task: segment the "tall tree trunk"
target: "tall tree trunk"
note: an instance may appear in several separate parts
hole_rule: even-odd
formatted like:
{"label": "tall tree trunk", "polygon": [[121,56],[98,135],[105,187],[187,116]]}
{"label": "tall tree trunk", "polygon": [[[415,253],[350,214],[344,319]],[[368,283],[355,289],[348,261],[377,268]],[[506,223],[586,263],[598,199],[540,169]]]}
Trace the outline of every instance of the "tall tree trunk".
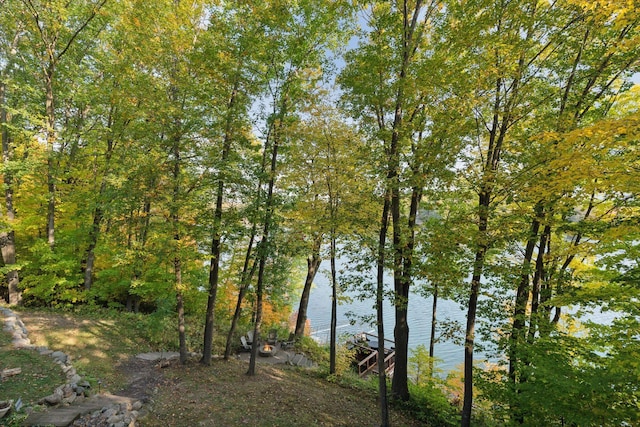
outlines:
{"label": "tall tree trunk", "polygon": [[[248,264],[251,255],[249,250],[247,256],[244,268],[242,272],[242,278],[240,281],[240,288],[238,291],[238,298],[236,302],[236,307],[233,313],[233,317],[231,320],[231,325],[229,328],[229,332],[227,335],[227,344],[224,353],[224,360],[229,360],[233,346],[233,337],[235,333],[236,327],[240,318],[240,313],[242,310],[242,302],[249,288],[249,284],[254,276],[258,263],[255,261],[251,267],[251,271],[247,272]],[[250,244],[253,245],[253,240]]]}
{"label": "tall tree trunk", "polygon": [[[86,251],[84,264],[83,262],[84,288],[87,290],[91,289],[93,281],[93,274],[95,258],[95,249],[97,245],[97,242],[103,217],[103,209],[98,205],[94,210],[93,220],[91,229],[89,233],[89,243]],[[102,185],[98,195],[99,198],[104,190],[104,185]]]}
{"label": "tall tree trunk", "polygon": [[[3,175],[3,184],[5,188],[5,203],[7,220],[10,230],[0,233],[0,245],[3,259],[5,266],[16,265],[15,231],[11,228],[15,218],[15,210],[13,204],[13,178],[9,168],[5,168],[5,171]],[[12,157],[12,152],[10,142],[10,136],[8,128],[8,118],[6,106],[6,84],[0,74],[0,121],[2,144],[2,157],[5,167],[7,166]],[[14,269],[7,273],[5,278],[7,283],[9,300],[9,305],[17,305],[21,303],[22,295],[19,289],[19,277],[18,270]]]}
{"label": "tall tree trunk", "polygon": [[47,216],[47,238],[49,246],[53,250],[55,243],[55,221],[56,199],[56,188],[54,167],[55,163],[54,160],[56,136],[55,127],[55,110],[53,84],[53,78],[55,70],[55,65],[52,60],[46,70],[45,77],[46,100],[45,105],[47,129],[46,128],[47,151],[47,187],[48,193]]}
{"label": "tall tree trunk", "polygon": [[336,374],[336,368],[337,324],[337,280],[336,257],[336,230],[332,228],[331,233],[330,261],[331,267],[331,284],[332,288],[331,307],[330,336],[330,374]]}
{"label": "tall tree trunk", "polygon": [[248,376],[254,376],[255,374],[256,361],[258,350],[260,343],[261,325],[262,321],[263,301],[264,273],[267,255],[262,253],[268,252],[268,248],[263,239],[258,245],[257,249],[259,253],[259,263],[258,276],[256,288],[256,300],[253,336],[249,366],[247,373]]}
{"label": "tall tree trunk", "polygon": [[516,372],[516,368],[518,361],[518,346],[523,342],[526,312],[528,304],[530,288],[531,263],[538,236],[539,227],[543,208],[541,202],[538,202],[535,209],[534,217],[532,218],[530,230],[527,240],[520,279],[516,294],[512,330],[510,340],[509,363],[509,378],[513,385],[517,384]]}
{"label": "tall tree trunk", "polygon": [[250,239],[247,249],[243,269],[241,275],[239,291],[233,317],[230,328],[228,332],[224,357],[224,360],[228,360],[231,354],[236,326],[240,316],[243,300],[248,288],[249,284],[252,279],[258,264],[257,261],[253,263],[250,272],[249,269],[249,265],[251,261],[254,242],[256,234],[256,224],[254,222]]}
{"label": "tall tree trunk", "polygon": [[437,313],[438,291],[438,285],[434,284],[433,296],[432,311],[432,316],[430,333],[429,350],[429,374],[432,378],[434,374],[434,359],[435,335],[437,324]]}
{"label": "tall tree trunk", "polygon": [[299,305],[294,334],[295,338],[298,339],[305,335],[304,334],[307,317],[307,311],[312,284],[317,273],[322,260],[320,254],[320,250],[322,242],[322,236],[319,232],[314,238],[312,250],[312,254],[307,257],[307,273]]}
{"label": "tall tree trunk", "polygon": [[543,207],[541,202],[538,202],[534,210],[534,217],[532,218],[530,230],[527,240],[519,284],[516,292],[514,312],[509,348],[509,379],[513,387],[514,395],[514,399],[511,404],[511,415],[516,423],[522,424],[524,420],[518,400],[519,392],[518,382],[520,381],[518,368],[520,360],[520,346],[523,345],[525,336],[526,312],[528,305],[530,290],[531,263],[537,239]]}
{"label": "tall tree trunk", "polygon": [[176,304],[178,320],[179,350],[180,364],[185,365],[187,361],[186,330],[185,314],[184,307],[184,300],[182,286],[182,282],[181,261],[179,257],[174,258],[174,268],[176,287]]}
{"label": "tall tree trunk", "polygon": [[182,264],[180,254],[181,249],[180,244],[181,240],[179,208],[181,164],[180,145],[180,135],[175,135],[173,143],[173,154],[174,158],[173,171],[173,197],[171,203],[171,218],[174,231],[175,251],[174,263],[175,285],[178,321],[180,363],[184,365],[187,361],[186,333],[182,276]]}
{"label": "tall tree trunk", "polygon": [[[148,196],[144,201],[142,208],[142,219],[141,223],[137,237],[140,243],[136,249],[133,261],[133,273],[127,291],[127,308],[132,307],[136,313],[140,304],[140,296],[131,294],[132,284],[136,282],[142,277],[143,273],[142,269],[144,253],[146,246],[150,225],[151,209],[151,202]],[[127,241],[127,247],[130,251],[132,249],[134,234],[134,221],[135,213],[132,211],[130,215],[129,224],[129,231]],[[152,182],[150,188],[156,185]]]}
{"label": "tall tree trunk", "polygon": [[[408,379],[408,348],[409,328],[407,320],[409,296],[409,290],[413,275],[411,266],[412,262],[413,238],[415,219],[414,203],[419,202],[421,195],[421,189],[412,188],[411,211],[409,215],[407,235],[403,232],[404,224],[401,224],[400,177],[400,141],[404,126],[405,102],[405,88],[408,70],[417,49],[418,43],[422,33],[415,31],[421,14],[423,5],[421,0],[417,0],[412,7],[408,1],[402,2],[403,34],[402,39],[402,60],[398,75],[398,83],[394,108],[394,117],[391,132],[391,141],[387,154],[388,163],[387,170],[387,184],[390,190],[390,213],[393,226],[394,271],[395,317],[394,337],[396,352],[395,367],[392,382],[392,393],[394,398],[404,401],[409,400]],[[432,1],[429,10],[434,5]]]}
{"label": "tall tree trunk", "polygon": [[388,189],[385,194],[380,227],[377,260],[376,295],[376,314],[378,341],[378,385],[380,417],[380,423],[381,427],[386,427],[390,426],[389,413],[389,407],[387,393],[386,371],[384,368],[384,357],[380,357],[384,352],[384,341],[385,337],[384,332],[383,304],[384,300],[384,278],[385,260],[386,240],[389,224],[389,214],[391,202],[391,193]]}
{"label": "tall tree trunk", "polygon": [[547,286],[546,280],[545,267],[545,261],[544,259],[549,241],[551,231],[551,227],[547,224],[544,228],[542,235],[541,233],[538,252],[536,260],[536,268],[533,280],[532,298],[530,320],[530,324],[528,336],[529,341],[532,342],[539,327],[544,327],[549,319],[543,319],[543,315],[547,315],[547,312],[541,313],[539,309],[541,304],[548,300],[550,296],[545,296],[543,286]]}
{"label": "tall tree trunk", "polygon": [[[392,383],[392,389],[394,397],[404,401],[409,400],[408,379],[408,341],[409,337],[408,314],[409,291],[413,278],[413,260],[415,241],[415,230],[418,207],[422,196],[422,189],[419,185],[412,189],[408,222],[403,244],[400,240],[400,235],[396,236],[396,229],[401,228],[395,224],[396,216],[399,222],[399,195],[396,203],[392,197],[392,217],[394,221],[394,245],[397,258],[400,254],[402,264],[401,269],[402,274],[399,281],[394,273],[395,296],[396,300],[395,305],[396,324],[394,332],[396,355],[396,361]],[[419,176],[418,172],[414,170],[414,176]],[[398,212],[393,213],[397,208]],[[399,250],[396,244],[400,246]]]}
{"label": "tall tree trunk", "polygon": [[210,365],[213,339],[215,308],[218,287],[221,249],[222,221],[223,200],[224,192],[225,180],[223,175],[230,152],[232,140],[232,115],[239,84],[236,80],[227,108],[227,114],[221,161],[221,166],[218,173],[217,186],[216,203],[213,226],[209,278],[209,288],[205,321],[203,354],[200,362],[205,365]]}
{"label": "tall tree trunk", "polygon": [[489,136],[489,143],[484,168],[483,183],[478,196],[478,232],[468,306],[465,334],[464,359],[464,397],[461,421],[461,427],[470,427],[473,396],[473,369],[475,328],[478,298],[480,294],[481,280],[484,268],[486,253],[489,246],[488,223],[495,176],[499,164],[503,141],[508,127],[508,121],[506,116],[500,121],[502,79],[497,79],[496,83],[492,125]]}
{"label": "tall tree trunk", "polygon": [[[273,125],[272,130],[273,144],[271,152],[271,161],[267,196],[265,202],[266,209],[262,236],[262,240],[259,245],[259,249],[258,253],[259,261],[258,276],[256,290],[256,304],[254,330],[254,339],[252,344],[250,361],[247,375],[251,376],[255,376],[255,367],[260,337],[260,333],[262,318],[264,277],[266,261],[271,251],[269,247],[270,243],[271,222],[273,218],[274,202],[274,192],[277,164],[277,160],[279,145],[279,131],[282,124],[282,120],[277,120],[279,123]],[[284,102],[280,113],[280,117],[284,117],[286,113],[286,102]],[[268,146],[268,137],[265,146]]]}
{"label": "tall tree trunk", "polygon": [[[251,261],[254,244],[257,234],[257,229],[258,225],[257,214],[261,202],[263,185],[264,185],[263,177],[265,176],[268,160],[268,141],[267,139],[262,155],[259,178],[255,193],[255,209],[252,218],[252,226],[249,244],[248,244],[242,273],[240,283],[240,287],[236,305],[230,329],[228,333],[224,359],[228,360],[231,352],[233,337],[237,323],[239,319],[244,297],[251,281],[259,264],[260,252],[260,242],[255,246],[258,253],[249,273],[249,265]],[[256,313],[253,309],[251,322],[255,322]],[[254,327],[254,342],[258,340],[255,334],[255,324]],[[255,364],[253,369],[255,373]],[[253,353],[253,345],[252,347],[252,355]]]}
{"label": "tall tree trunk", "polygon": [[462,421],[461,425],[464,427],[469,427],[471,422],[471,415],[473,394],[473,359],[476,315],[477,311],[477,303],[480,290],[480,282],[487,248],[485,244],[477,248],[475,259],[471,284],[471,290],[468,305],[467,321],[465,335],[464,360],[464,398],[462,413]]}
{"label": "tall tree trunk", "polygon": [[[113,136],[109,135],[107,139],[107,145],[105,155],[105,168],[96,197],[96,206],[93,213],[93,220],[91,229],[89,233],[89,242],[86,250],[83,264],[84,282],[84,288],[87,290],[91,289],[93,281],[93,274],[95,258],[95,250],[100,233],[100,229],[104,215],[103,203],[103,199],[106,188],[106,177],[110,168],[110,162],[112,157],[114,146]],[[115,108],[112,104],[109,114],[107,124],[109,130],[111,130],[113,125],[113,119]]]}

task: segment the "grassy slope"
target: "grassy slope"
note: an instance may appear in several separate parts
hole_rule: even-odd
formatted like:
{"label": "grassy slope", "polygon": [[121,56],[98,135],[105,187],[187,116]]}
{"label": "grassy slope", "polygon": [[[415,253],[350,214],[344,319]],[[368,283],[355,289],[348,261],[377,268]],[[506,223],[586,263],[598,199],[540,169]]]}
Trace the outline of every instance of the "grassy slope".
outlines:
{"label": "grassy slope", "polygon": [[[144,426],[233,426],[237,425],[262,426],[374,426],[379,424],[375,393],[344,388],[315,377],[304,371],[259,365],[256,377],[246,377],[246,364],[235,360],[227,362],[215,360],[209,368],[192,361],[186,366],[173,365],[157,373],[166,377],[151,403],[152,414],[140,423]],[[126,376],[119,369],[119,364],[138,352],[152,350],[142,340],[135,337],[136,326],[131,318],[123,317],[113,320],[81,317],[62,314],[24,311],[19,313],[29,332],[30,339],[37,345],[45,345],[54,350],[61,350],[70,355],[79,373],[95,383],[99,379],[102,384],[102,390],[117,391],[126,384]],[[50,383],[39,389],[23,384],[29,390],[22,400],[35,401],[52,392],[60,378],[57,365],[55,369],[47,368],[40,375],[50,375]],[[421,424],[398,412],[392,411],[392,426],[416,426]],[[4,361],[6,356],[14,351],[3,344],[0,348],[0,360]],[[50,359],[32,355],[43,363],[50,363]],[[28,379],[27,375],[20,377],[20,383]],[[35,367],[41,362],[33,361],[29,364]],[[3,383],[0,395],[6,391]]]}
{"label": "grassy slope", "polygon": [[0,400],[12,400],[16,401],[21,398],[25,404],[34,404],[41,398],[52,393],[54,389],[65,381],[66,377],[58,365],[50,357],[42,357],[35,351],[13,349],[11,335],[3,330],[0,334],[0,370],[16,368],[21,368],[21,373],[17,375],[8,377],[0,380]]}

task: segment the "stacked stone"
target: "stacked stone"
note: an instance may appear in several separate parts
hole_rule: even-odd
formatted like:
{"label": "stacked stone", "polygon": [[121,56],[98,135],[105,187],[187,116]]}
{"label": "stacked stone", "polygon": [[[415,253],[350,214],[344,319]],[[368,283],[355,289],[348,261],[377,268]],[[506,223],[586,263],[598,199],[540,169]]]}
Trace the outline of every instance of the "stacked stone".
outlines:
{"label": "stacked stone", "polygon": [[58,387],[52,394],[42,399],[37,403],[51,405],[66,404],[70,404],[78,398],[88,397],[89,393],[90,385],[88,381],[83,381],[80,375],[79,376],[71,363],[71,357],[60,351],[53,351],[43,346],[37,346],[33,345],[28,337],[28,332],[22,320],[12,311],[4,307],[0,307],[0,311],[5,315],[5,325],[3,329],[12,334],[12,343],[15,348],[39,351],[41,355],[51,357],[56,363],[60,365],[62,370],[66,375],[67,380],[65,384]]}
{"label": "stacked stone", "polygon": [[12,311],[4,307],[0,307],[0,311],[5,315],[5,325],[3,330],[12,334],[12,342],[15,348],[20,348],[33,349],[36,347],[29,341],[27,330],[21,319]]}
{"label": "stacked stone", "polygon": [[54,359],[55,362],[61,366],[62,371],[66,374],[67,382],[63,385],[59,386],[51,395],[45,397],[38,402],[41,404],[46,404],[51,406],[61,404],[68,405],[79,399],[82,399],[89,396],[91,386],[89,382],[80,377],[71,363],[71,357],[60,351],[52,351],[45,347],[37,347],[36,350],[42,355],[47,355]]}
{"label": "stacked stone", "polygon": [[137,424],[137,420],[142,414],[142,402],[137,401],[132,404],[115,404],[110,406],[86,415],[74,421],[73,426],[76,427],[135,427]]}
{"label": "stacked stone", "polygon": [[[3,329],[12,334],[12,342],[15,348],[39,351],[41,355],[51,357],[61,368],[67,379],[66,383],[56,388],[52,394],[41,399],[38,403],[51,406],[60,405],[69,405],[89,397],[91,385],[78,374],[71,362],[71,357],[61,351],[52,351],[46,347],[33,345],[28,337],[28,332],[22,320],[12,311],[4,307],[0,307],[0,311],[5,317],[5,325]],[[138,401],[132,404],[116,404],[102,410],[81,418],[76,422],[85,422],[77,426],[133,427],[137,425],[136,421],[140,414],[142,402]]]}

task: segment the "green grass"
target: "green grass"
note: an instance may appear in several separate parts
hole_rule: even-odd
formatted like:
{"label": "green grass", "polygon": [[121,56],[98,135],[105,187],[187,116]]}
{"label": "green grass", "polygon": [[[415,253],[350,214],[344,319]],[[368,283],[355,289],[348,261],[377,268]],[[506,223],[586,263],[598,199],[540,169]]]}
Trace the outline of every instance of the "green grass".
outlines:
{"label": "green grass", "polygon": [[52,393],[54,389],[65,382],[66,378],[60,366],[47,356],[42,356],[37,352],[32,350],[18,349],[13,348],[10,334],[3,331],[0,335],[0,352],[2,356],[0,360],[0,370],[12,368],[21,368],[22,372],[17,375],[8,377],[1,380],[0,399],[4,400],[21,398],[25,404],[30,403]]}
{"label": "green grass", "polygon": [[[318,372],[265,365],[257,365],[257,375],[251,378],[246,375],[247,363],[237,360],[224,361],[216,359],[211,366],[201,366],[194,358],[185,366],[175,363],[165,369],[149,371],[157,391],[150,406],[151,414],[140,423],[144,426],[225,425],[335,426],[374,425],[378,417],[377,396],[373,382],[353,378],[327,381],[321,367]],[[117,392],[127,381],[127,374],[120,363],[140,352],[172,348],[157,339],[162,335],[170,336],[176,332],[156,317],[97,310],[93,312],[71,313],[18,309],[17,313],[26,325],[31,341],[36,345],[63,351],[72,358],[73,365],[82,377],[92,382],[94,392],[96,380],[101,380],[102,391]],[[34,402],[49,394],[65,381],[60,368],[48,357],[40,356],[36,351],[12,350],[10,336],[3,334],[0,343],[0,363],[6,367],[23,367],[23,374],[16,376],[14,387],[20,387],[21,392],[8,394],[4,383],[0,384],[0,399],[22,397],[23,402]],[[404,411],[391,408],[393,426],[405,426],[430,425],[417,421]],[[303,342],[301,347],[319,359],[326,359],[326,351],[313,343]],[[18,427],[25,416],[23,412],[0,420],[0,426]],[[42,388],[36,389],[34,380],[43,381]],[[9,355],[21,358],[16,362],[10,362]]]}
{"label": "green grass", "polygon": [[85,312],[77,314],[42,311],[25,311],[21,310],[16,313],[21,317],[27,326],[30,340],[37,345],[64,352],[70,356],[74,367],[80,376],[89,381],[94,388],[99,379],[104,389],[114,391],[124,385],[124,380],[117,370],[117,364],[138,353],[152,350],[145,334],[143,317],[128,313],[117,313],[106,309],[90,313]]}
{"label": "green grass", "polygon": [[[16,403],[20,398],[25,406],[35,406],[38,400],[50,394],[59,386],[65,383],[66,377],[60,366],[49,357],[40,355],[37,351],[22,349],[15,349],[12,344],[12,336],[3,330],[0,334],[0,370],[16,368],[21,368],[21,374],[7,377],[0,381],[0,400],[12,400]],[[4,426],[19,425],[23,417],[18,415],[13,410],[1,420],[0,425]]]}

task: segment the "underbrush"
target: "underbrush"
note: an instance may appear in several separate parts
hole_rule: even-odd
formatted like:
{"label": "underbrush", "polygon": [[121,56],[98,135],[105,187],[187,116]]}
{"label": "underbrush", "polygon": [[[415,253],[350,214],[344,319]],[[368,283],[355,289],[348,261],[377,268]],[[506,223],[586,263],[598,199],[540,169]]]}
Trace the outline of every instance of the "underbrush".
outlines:
{"label": "underbrush", "polygon": [[459,425],[460,420],[458,408],[451,404],[451,403],[442,389],[436,382],[427,382],[419,385],[409,384],[410,397],[410,401],[400,403],[400,406],[404,407],[410,411],[416,419],[424,422],[433,427],[446,427]]}

